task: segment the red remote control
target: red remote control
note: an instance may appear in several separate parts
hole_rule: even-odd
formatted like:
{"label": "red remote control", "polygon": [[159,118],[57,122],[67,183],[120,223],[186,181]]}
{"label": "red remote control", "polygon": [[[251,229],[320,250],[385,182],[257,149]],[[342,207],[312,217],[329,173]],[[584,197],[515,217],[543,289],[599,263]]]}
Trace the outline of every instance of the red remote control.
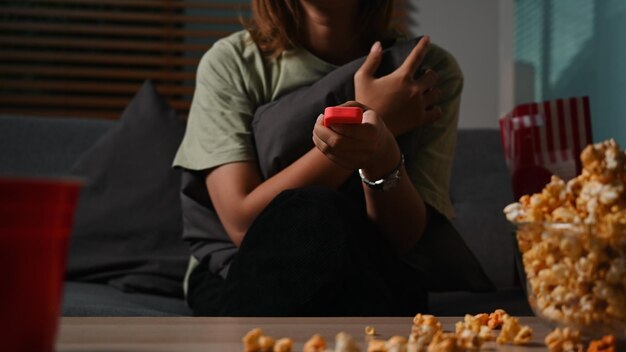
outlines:
{"label": "red remote control", "polygon": [[362,119],[363,111],[360,107],[326,107],[324,113],[324,117],[323,124],[327,127],[331,125],[338,124],[358,124],[362,123]]}

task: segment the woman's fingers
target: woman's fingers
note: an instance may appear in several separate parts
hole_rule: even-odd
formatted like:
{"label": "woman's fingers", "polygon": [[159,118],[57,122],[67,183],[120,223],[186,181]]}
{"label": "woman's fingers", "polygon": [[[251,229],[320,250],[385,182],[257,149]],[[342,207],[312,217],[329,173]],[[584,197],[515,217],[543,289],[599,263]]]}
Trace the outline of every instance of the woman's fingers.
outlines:
{"label": "woman's fingers", "polygon": [[363,123],[358,125],[350,124],[339,124],[331,126],[330,125],[330,129],[338,134],[351,140],[357,141],[361,141],[365,142],[374,139],[376,136],[376,131],[378,127],[364,121]]}
{"label": "woman's fingers", "polygon": [[323,115],[320,115],[317,120],[314,128],[313,135],[313,140],[315,144],[322,152],[326,154],[333,153],[337,152],[337,149],[343,147],[345,143],[342,143],[341,139],[345,137],[335,132],[330,128],[323,125]]}
{"label": "woman's fingers", "polygon": [[340,145],[348,146],[349,145],[356,146],[360,144],[366,144],[376,139],[378,132],[379,126],[373,125],[369,123],[363,123],[358,125],[348,124],[339,124],[328,127],[320,126],[321,127],[316,127],[315,132],[325,143],[332,147],[336,147]]}
{"label": "woman's fingers", "polygon": [[411,77],[415,76],[415,73],[421,64],[423,60],[427,50],[430,40],[429,36],[424,35],[419,41],[409,54],[398,70]]}
{"label": "woman's fingers", "polygon": [[355,79],[361,79],[364,77],[373,77],[380,64],[382,57],[382,48],[381,44],[377,40],[373,45],[368,55],[365,60],[361,66],[355,74]]}
{"label": "woman's fingers", "polygon": [[442,95],[442,93],[440,89],[436,88],[432,88],[423,93],[422,97],[423,101],[423,104],[426,109],[428,109],[439,103],[441,99]]}
{"label": "woman's fingers", "polygon": [[313,142],[318,149],[334,162],[347,169],[355,169],[366,164],[367,160],[371,159],[375,152],[379,146],[380,138],[380,131],[384,126],[384,122],[378,118],[375,112],[371,110],[367,110],[364,114],[362,124],[351,124],[335,125],[328,127],[324,126],[321,115],[316,122],[313,132]]}
{"label": "woman's fingers", "polygon": [[434,88],[437,83],[438,79],[438,76],[436,72],[430,69],[428,69],[422,76],[418,78],[416,82],[421,92],[426,92]]}
{"label": "woman's fingers", "polygon": [[317,149],[321,151],[327,157],[332,161],[342,167],[349,170],[353,170],[359,167],[363,162],[371,153],[369,151],[364,153],[360,146],[341,143],[338,143],[339,139],[326,139],[319,134],[313,133],[313,142]]}
{"label": "woman's fingers", "polygon": [[330,150],[332,149],[320,138],[314,134],[313,137],[313,143],[327,158],[341,167],[348,170],[352,170],[355,168],[350,165],[346,163],[343,159],[339,158],[333,154]]}
{"label": "woman's fingers", "polygon": [[432,122],[442,117],[443,115],[441,108],[439,106],[435,106],[430,109],[425,111],[424,118],[424,123],[427,124]]}

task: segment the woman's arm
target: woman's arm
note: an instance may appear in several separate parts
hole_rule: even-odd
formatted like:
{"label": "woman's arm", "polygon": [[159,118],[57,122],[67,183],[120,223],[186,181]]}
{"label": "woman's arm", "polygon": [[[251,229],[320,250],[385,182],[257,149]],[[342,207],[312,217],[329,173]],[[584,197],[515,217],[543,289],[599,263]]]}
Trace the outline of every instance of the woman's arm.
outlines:
{"label": "woman's arm", "polygon": [[[419,128],[419,139],[409,152],[412,163],[401,169],[400,182],[395,188],[387,192],[374,191],[365,186],[368,215],[392,240],[400,252],[407,250],[419,239],[428,222],[427,204],[448,217],[452,216],[453,212],[449,197],[449,178],[455,144],[460,99],[463,83],[462,73],[453,57],[443,50],[429,43],[429,39],[425,36],[417,44],[400,67],[389,75],[378,78],[373,76],[381,60],[380,46],[374,45],[364,64],[355,76],[355,94],[360,103],[371,106],[382,118],[393,135],[397,136]],[[378,162],[379,170],[364,169],[366,178],[376,180],[393,170],[398,164],[397,144],[392,140],[386,153],[389,157]],[[423,60],[425,65],[432,68],[415,80],[415,74]],[[425,50],[430,47],[428,55]]]}
{"label": "woman's arm", "polygon": [[239,246],[252,222],[269,203],[282,191],[312,185],[320,185],[333,188],[337,188],[344,183],[352,172],[342,168],[331,161],[317,149],[313,149],[289,166],[269,179],[263,182],[255,162],[238,162],[221,165],[209,171],[206,177],[206,183],[211,199],[220,219],[232,241]]}
{"label": "woman's arm", "polygon": [[[379,179],[399,165],[400,151],[395,139],[384,123],[373,111],[369,110],[364,114],[364,124],[356,126],[336,126],[335,128],[340,134],[329,128],[324,127],[319,118],[314,131],[314,141],[318,148],[314,148],[292,164],[266,181],[262,180],[255,162],[240,162],[225,164],[210,171],[206,178],[206,184],[214,206],[228,234],[236,245],[240,244],[252,222],[269,203],[283,190],[313,185],[320,185],[337,189],[357,168],[362,168],[365,176],[369,179]],[[425,206],[402,166],[399,183],[392,189],[386,192],[376,191],[365,186],[366,205],[369,216],[389,238],[399,253],[407,250],[418,240],[425,226],[426,220]],[[353,101],[343,105],[359,106]]]}
{"label": "woman's arm", "polygon": [[[422,235],[427,224],[427,214],[424,201],[411,182],[403,165],[400,171],[400,178],[398,184],[388,191],[374,190],[364,184],[364,189],[368,215],[371,220],[378,225],[381,231],[388,236],[398,253],[404,253],[411,249]],[[400,158],[398,154],[393,153],[388,160],[394,160],[396,165],[392,166],[387,165],[385,169],[378,168],[382,171],[363,170],[366,177],[371,180],[376,180],[378,176],[369,175],[381,175],[381,171],[388,173],[396,167]]]}
{"label": "woman's arm", "polygon": [[400,165],[401,155],[400,149],[392,133],[387,127],[384,121],[372,110],[368,110],[364,113],[362,125],[341,125],[325,127],[319,119],[314,129],[314,143],[329,159],[349,170],[361,169],[365,177],[370,180],[376,180],[384,177],[400,166],[399,182],[390,189],[385,191],[372,189],[364,184],[365,197],[368,216],[388,238],[399,254],[409,250],[417,241],[423,232],[426,225],[426,215],[425,204],[408,177],[404,165]]}
{"label": "woman's arm", "polygon": [[[394,137],[403,134],[441,118],[443,112],[437,105],[443,93],[436,86],[438,78],[434,71],[429,70],[417,80],[413,79],[417,70],[423,61],[430,42],[429,37],[424,36],[411,51],[401,66],[389,75],[377,78],[374,75],[382,59],[382,49],[379,43],[375,43],[364,63],[354,76],[356,100],[373,108],[385,121],[378,122],[377,114],[370,114],[370,121],[380,126],[382,137],[378,151],[373,156],[370,162],[361,166],[365,177],[370,180],[376,180],[385,176],[398,167],[401,157],[400,149]],[[364,184],[364,189],[368,216],[387,235],[398,252],[402,253],[409,250],[421,236],[427,224],[427,214],[425,202],[411,181],[405,167],[401,164],[399,182],[392,189],[385,191],[374,190]],[[337,141],[352,135],[351,126],[342,126],[332,129],[325,129],[317,124],[316,131],[320,135],[315,144],[333,160],[341,159],[346,162],[346,158],[355,161],[353,153],[341,155],[339,148],[328,148],[323,140]],[[342,141],[349,145],[351,141]]]}

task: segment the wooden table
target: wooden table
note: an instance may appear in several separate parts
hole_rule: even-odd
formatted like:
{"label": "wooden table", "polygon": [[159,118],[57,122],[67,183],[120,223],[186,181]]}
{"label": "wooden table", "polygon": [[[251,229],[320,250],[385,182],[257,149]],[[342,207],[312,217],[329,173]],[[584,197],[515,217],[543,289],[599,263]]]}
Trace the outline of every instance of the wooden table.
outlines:
{"label": "wooden table", "polygon": [[[62,319],[57,344],[57,351],[201,351],[238,352],[242,351],[241,339],[246,332],[256,327],[262,328],[266,334],[275,338],[290,337],[295,341],[294,352],[301,352],[303,343],[315,333],[320,333],[328,340],[330,347],[334,347],[334,336],[342,330],[363,341],[365,326],[373,326],[382,339],[395,335],[409,336],[412,318],[276,318],[231,318],[151,317],[82,317],[78,318],[66,317]],[[527,346],[496,345],[493,341],[483,346],[484,351],[545,351],[544,338],[550,329],[534,317],[521,317],[520,322],[531,326],[535,332],[532,343]],[[453,331],[455,322],[463,319],[459,317],[440,317],[446,330]],[[365,343],[360,345],[365,352]]]}

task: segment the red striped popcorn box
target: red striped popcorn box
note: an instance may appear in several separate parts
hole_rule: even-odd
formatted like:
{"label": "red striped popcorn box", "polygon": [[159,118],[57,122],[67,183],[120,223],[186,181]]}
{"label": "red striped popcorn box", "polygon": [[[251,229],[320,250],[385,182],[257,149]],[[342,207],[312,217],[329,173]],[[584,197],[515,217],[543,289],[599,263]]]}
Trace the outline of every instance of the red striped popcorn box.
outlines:
{"label": "red striped popcorn box", "polygon": [[556,175],[567,181],[581,172],[580,154],[584,147],[592,142],[592,134],[589,97],[575,97],[537,103],[521,104],[499,120],[502,144],[507,165],[512,176],[514,196],[518,198],[524,194],[539,192],[548,181],[552,174]]}

